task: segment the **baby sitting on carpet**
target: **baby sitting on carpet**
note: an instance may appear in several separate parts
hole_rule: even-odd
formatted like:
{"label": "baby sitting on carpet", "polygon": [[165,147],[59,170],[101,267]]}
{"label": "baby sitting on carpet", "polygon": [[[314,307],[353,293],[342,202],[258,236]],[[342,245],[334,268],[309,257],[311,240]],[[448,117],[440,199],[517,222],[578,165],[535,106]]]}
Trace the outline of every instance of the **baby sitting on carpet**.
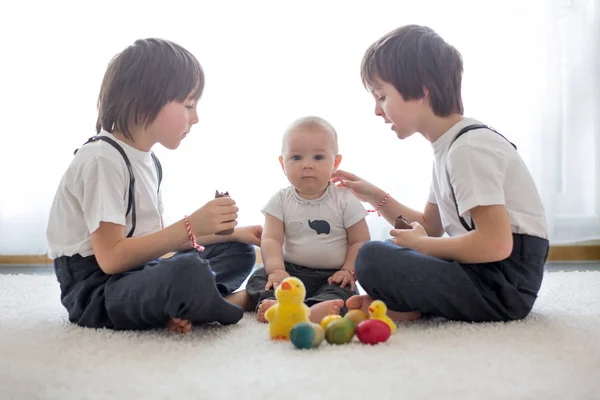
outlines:
{"label": "baby sitting on carpet", "polygon": [[258,321],[265,322],[265,311],[275,303],[274,290],[287,276],[295,276],[303,282],[306,288],[305,304],[311,308],[310,320],[318,323],[325,315],[345,313],[345,300],[357,293],[355,285],[354,268],[355,258],[361,245],[370,238],[365,216],[367,212],[360,202],[350,190],[337,187],[329,181],[333,173],[338,167],[342,157],[338,152],[337,133],[330,123],[319,117],[305,117],[296,121],[288,128],[283,137],[282,153],[279,159],[283,171],[291,185],[278,191],[263,209],[265,222],[261,245],[264,267],[259,269],[250,277],[246,289],[249,296],[258,309]]}

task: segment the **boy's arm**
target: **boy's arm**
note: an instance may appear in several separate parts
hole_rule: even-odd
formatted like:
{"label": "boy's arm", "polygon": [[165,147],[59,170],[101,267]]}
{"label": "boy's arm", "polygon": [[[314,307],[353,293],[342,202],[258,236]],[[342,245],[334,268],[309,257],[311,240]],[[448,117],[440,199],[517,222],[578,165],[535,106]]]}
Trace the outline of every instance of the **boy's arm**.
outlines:
{"label": "boy's arm", "polygon": [[348,238],[348,246],[349,244],[347,255],[344,264],[341,269],[349,271],[354,275],[356,257],[359,249],[365,242],[370,240],[370,236],[366,220],[363,218],[357,223],[346,229]]}
{"label": "boy's arm", "polygon": [[[207,246],[213,244],[220,243],[224,243],[234,241],[233,235],[219,235],[214,234],[210,235],[205,235],[196,237],[196,242],[200,245]],[[176,252],[184,251],[192,249],[191,241],[188,236],[185,242],[177,246],[171,251]],[[164,230],[164,221],[161,215],[161,225]]]}
{"label": "boy's arm", "polygon": [[[454,260],[463,263],[483,263],[499,261],[509,257],[513,247],[513,238],[509,219],[505,207],[501,205],[492,205],[488,206],[477,206],[469,211],[477,229],[460,236],[436,238],[424,236],[414,238],[413,246],[407,242],[407,246],[422,253],[439,258]],[[401,232],[400,236],[411,235],[411,231]]]}
{"label": "boy's arm", "polygon": [[[393,227],[396,218],[401,215],[411,222],[417,222],[425,228],[428,236],[438,237],[443,235],[444,231],[441,222],[438,206],[430,202],[427,202],[423,213],[412,209],[402,204],[390,196],[379,210],[379,212]],[[386,193],[379,188],[368,200],[373,207],[377,207],[385,197]]]}
{"label": "boy's arm", "polygon": [[268,275],[277,270],[285,270],[285,266],[283,257],[284,225],[282,221],[275,217],[265,212],[265,223],[261,241],[261,253],[266,274]]}
{"label": "boy's arm", "polygon": [[125,226],[109,222],[101,222],[98,228],[91,235],[94,252],[100,268],[107,274],[118,274],[147,263],[164,255],[183,245],[189,238],[184,221],[181,220],[155,233],[137,237],[125,238]]}

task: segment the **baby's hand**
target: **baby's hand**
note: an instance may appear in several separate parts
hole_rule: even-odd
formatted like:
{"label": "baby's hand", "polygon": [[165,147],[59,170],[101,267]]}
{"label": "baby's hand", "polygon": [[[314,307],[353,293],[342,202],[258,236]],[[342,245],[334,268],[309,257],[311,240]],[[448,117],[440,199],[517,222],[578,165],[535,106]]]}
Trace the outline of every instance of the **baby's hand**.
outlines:
{"label": "baby's hand", "polygon": [[265,290],[270,290],[268,289],[273,288],[273,290],[277,289],[277,288],[284,279],[290,276],[284,269],[278,269],[269,274],[268,277],[268,281],[265,287]]}
{"label": "baby's hand", "polygon": [[344,269],[340,269],[329,278],[328,281],[329,284],[335,283],[339,284],[342,288],[349,284],[350,290],[355,291],[355,278],[351,271]]}
{"label": "baby's hand", "polygon": [[210,201],[196,211],[188,218],[192,232],[196,236],[200,236],[207,235],[234,228],[237,224],[237,216],[238,208],[235,204],[234,200],[228,197],[222,197]]}

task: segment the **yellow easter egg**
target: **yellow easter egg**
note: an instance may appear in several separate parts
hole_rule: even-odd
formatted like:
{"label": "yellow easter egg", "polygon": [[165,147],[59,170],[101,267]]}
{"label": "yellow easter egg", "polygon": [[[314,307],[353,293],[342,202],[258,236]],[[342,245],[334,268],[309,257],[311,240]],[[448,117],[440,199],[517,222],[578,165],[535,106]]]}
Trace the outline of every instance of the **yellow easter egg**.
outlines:
{"label": "yellow easter egg", "polygon": [[321,320],[320,324],[323,329],[326,329],[329,324],[330,323],[335,320],[343,318],[339,315],[335,314],[331,314],[326,316]]}
{"label": "yellow easter egg", "polygon": [[361,322],[368,319],[368,317],[362,310],[354,309],[349,311],[345,314],[344,318],[351,320],[354,324],[356,326],[358,326],[360,322]]}

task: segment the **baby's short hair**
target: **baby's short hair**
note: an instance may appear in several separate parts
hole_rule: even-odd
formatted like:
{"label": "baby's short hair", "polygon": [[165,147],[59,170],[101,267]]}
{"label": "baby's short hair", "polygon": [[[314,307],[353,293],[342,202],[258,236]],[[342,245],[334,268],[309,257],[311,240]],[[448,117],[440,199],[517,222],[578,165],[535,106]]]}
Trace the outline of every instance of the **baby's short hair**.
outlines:
{"label": "baby's short hair", "polygon": [[300,128],[320,128],[330,132],[334,140],[334,153],[337,155],[339,151],[338,142],[338,138],[337,133],[333,125],[323,118],[316,116],[306,116],[297,119],[288,127],[284,133],[282,140],[282,148],[281,152],[283,153],[287,139],[290,133]]}
{"label": "baby's short hair", "polygon": [[452,46],[443,40],[435,31],[428,27],[417,25],[408,25],[396,29],[383,36],[369,47],[364,54],[361,65],[361,77],[364,85],[373,84],[376,79],[380,79],[393,85],[405,100],[419,99],[425,96],[424,87],[428,90],[431,107],[435,115],[442,117],[455,113],[464,114],[461,93],[461,83],[463,67],[461,54]]}
{"label": "baby's short hair", "polygon": [[198,60],[188,51],[179,45],[163,39],[150,38],[138,40],[113,58],[110,62],[105,73],[98,99],[98,117],[96,127],[98,134],[102,128],[109,132],[116,129],[131,140],[130,123],[150,125],[164,105],[174,101],[182,102],[189,97],[199,100],[204,89],[204,72]]}

